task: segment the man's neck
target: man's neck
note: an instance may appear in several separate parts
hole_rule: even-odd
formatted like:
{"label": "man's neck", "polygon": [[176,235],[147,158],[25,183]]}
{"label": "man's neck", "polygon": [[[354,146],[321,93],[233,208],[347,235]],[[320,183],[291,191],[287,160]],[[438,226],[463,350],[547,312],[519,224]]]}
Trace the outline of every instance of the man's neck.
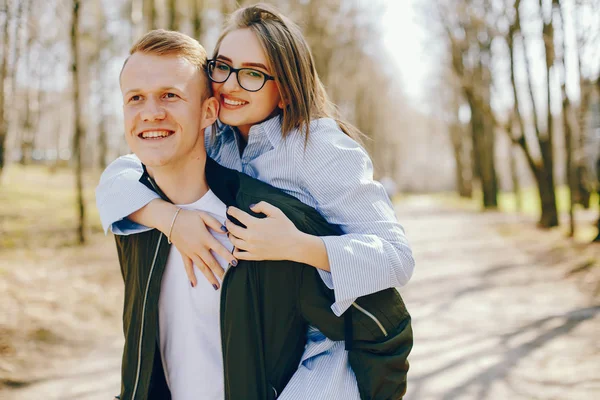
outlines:
{"label": "man's neck", "polygon": [[175,204],[189,204],[198,200],[208,192],[209,188],[206,179],[205,174],[206,152],[199,156],[195,156],[182,161],[176,165],[160,167],[147,167],[148,173],[154,180],[164,194]]}

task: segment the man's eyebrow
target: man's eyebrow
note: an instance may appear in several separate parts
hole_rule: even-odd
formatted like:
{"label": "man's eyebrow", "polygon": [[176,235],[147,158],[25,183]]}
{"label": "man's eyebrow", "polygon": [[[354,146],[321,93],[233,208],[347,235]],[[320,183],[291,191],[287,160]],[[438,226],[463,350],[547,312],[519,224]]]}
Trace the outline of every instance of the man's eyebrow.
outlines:
{"label": "man's eyebrow", "polygon": [[[162,92],[165,91],[169,91],[173,90],[177,91],[181,91],[182,90],[178,88],[173,86],[165,86],[157,89],[156,91]],[[131,89],[124,93],[127,94],[138,92],[142,92],[143,91],[142,89],[134,88],[135,89]]]}
{"label": "man's eyebrow", "polygon": [[[261,68],[267,71],[269,70],[264,64],[260,63],[245,62],[241,64],[244,67],[256,67]],[[221,60],[226,61],[233,64],[233,62],[231,59],[227,57],[222,55],[218,55],[217,58]]]}

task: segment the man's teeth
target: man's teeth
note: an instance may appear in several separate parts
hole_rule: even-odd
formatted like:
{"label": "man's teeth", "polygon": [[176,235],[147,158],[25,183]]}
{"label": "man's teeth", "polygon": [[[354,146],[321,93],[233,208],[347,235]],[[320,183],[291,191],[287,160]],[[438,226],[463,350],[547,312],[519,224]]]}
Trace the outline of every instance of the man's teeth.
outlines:
{"label": "man's teeth", "polygon": [[228,105],[232,105],[234,106],[243,105],[247,103],[243,101],[239,101],[228,99],[229,98],[224,98],[224,103]]}
{"label": "man's teeth", "polygon": [[170,132],[161,130],[162,131],[146,131],[142,133],[142,138],[149,138],[166,137],[170,135]]}

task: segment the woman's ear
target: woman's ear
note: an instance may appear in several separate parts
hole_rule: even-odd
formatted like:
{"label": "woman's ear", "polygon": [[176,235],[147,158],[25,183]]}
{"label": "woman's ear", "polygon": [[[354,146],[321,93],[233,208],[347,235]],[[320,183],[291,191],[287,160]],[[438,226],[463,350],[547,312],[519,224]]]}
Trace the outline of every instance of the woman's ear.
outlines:
{"label": "woman's ear", "polygon": [[219,107],[219,102],[213,95],[205,100],[202,104],[201,117],[201,130],[211,125],[216,121],[218,117]]}

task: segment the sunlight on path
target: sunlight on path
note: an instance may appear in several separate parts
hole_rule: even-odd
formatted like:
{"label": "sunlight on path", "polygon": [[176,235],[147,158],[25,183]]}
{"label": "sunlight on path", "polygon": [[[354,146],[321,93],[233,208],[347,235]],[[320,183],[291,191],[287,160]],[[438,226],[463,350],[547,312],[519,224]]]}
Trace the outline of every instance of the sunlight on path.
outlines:
{"label": "sunlight on path", "polygon": [[563,279],[564,270],[541,264],[498,234],[491,222],[497,222],[498,214],[477,214],[430,209],[424,213],[433,204],[429,202],[415,207],[398,206],[399,216],[413,246],[417,263],[415,274],[407,288],[401,290],[413,317],[415,344],[411,359],[407,400],[507,399],[516,400],[550,399],[591,400],[600,398],[600,342],[600,304],[590,305],[589,300],[571,283]]}

